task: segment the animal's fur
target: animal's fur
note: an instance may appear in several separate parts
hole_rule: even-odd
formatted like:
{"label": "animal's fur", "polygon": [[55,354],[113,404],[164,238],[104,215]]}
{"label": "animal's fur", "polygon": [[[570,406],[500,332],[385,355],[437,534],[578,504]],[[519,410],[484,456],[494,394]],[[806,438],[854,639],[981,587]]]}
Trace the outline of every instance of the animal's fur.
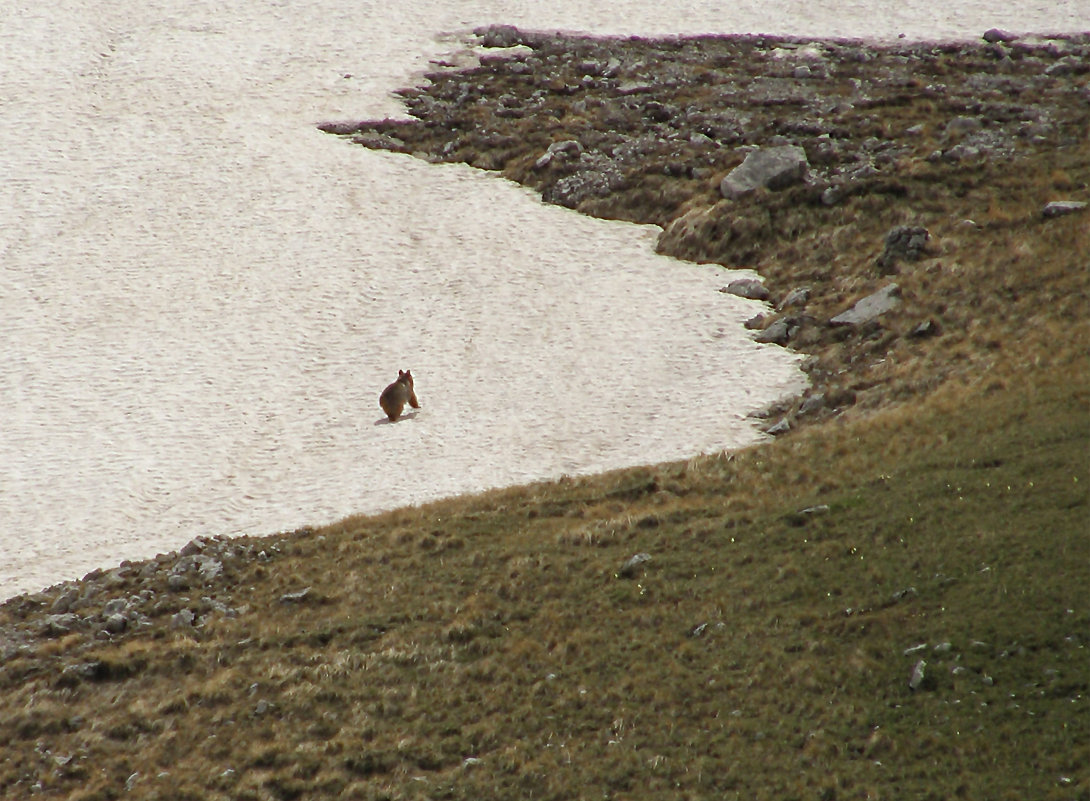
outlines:
{"label": "animal's fur", "polygon": [[413,408],[421,408],[414,391],[414,383],[410,370],[403,371],[399,370],[398,379],[384,389],[380,396],[379,401],[381,407],[392,423],[400,417],[406,402]]}

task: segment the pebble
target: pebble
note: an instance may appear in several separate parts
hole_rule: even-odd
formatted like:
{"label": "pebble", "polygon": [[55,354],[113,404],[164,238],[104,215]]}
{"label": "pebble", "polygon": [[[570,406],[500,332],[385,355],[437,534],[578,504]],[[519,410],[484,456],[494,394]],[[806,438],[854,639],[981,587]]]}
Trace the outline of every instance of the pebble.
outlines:
{"label": "pebble", "polygon": [[1053,201],[1046,204],[1042,211],[1042,215],[1047,218],[1052,218],[1062,216],[1080,211],[1086,208],[1088,204],[1085,202],[1065,200],[1063,201]]}
{"label": "pebble", "polygon": [[647,553],[637,553],[624,562],[615,575],[619,578],[629,578],[635,575],[640,566],[651,560],[651,555]]}

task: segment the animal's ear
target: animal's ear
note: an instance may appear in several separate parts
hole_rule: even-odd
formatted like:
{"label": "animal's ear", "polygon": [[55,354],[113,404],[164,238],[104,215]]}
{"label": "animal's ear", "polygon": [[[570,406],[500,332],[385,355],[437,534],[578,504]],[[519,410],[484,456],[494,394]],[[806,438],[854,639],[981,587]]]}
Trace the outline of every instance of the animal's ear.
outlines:
{"label": "animal's ear", "polygon": [[404,371],[403,371],[399,369],[399,378],[405,375]]}
{"label": "animal's ear", "polygon": [[411,370],[406,370],[404,374],[407,377],[411,378]]}

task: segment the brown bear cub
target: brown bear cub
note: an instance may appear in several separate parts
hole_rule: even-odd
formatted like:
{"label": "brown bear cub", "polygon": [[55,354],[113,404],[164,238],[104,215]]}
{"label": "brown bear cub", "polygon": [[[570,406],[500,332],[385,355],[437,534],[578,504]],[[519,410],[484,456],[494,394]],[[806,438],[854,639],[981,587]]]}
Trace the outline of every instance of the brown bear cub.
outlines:
{"label": "brown bear cub", "polygon": [[402,412],[407,401],[412,408],[421,408],[414,391],[413,378],[410,371],[399,371],[398,379],[384,389],[380,396],[379,403],[391,422],[396,421]]}

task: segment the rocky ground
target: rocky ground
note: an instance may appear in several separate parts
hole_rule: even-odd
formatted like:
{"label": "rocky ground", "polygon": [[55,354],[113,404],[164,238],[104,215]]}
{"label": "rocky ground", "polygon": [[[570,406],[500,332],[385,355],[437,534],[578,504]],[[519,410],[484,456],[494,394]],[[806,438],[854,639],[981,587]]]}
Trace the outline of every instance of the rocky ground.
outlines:
{"label": "rocky ground", "polygon": [[928,391],[951,374],[985,367],[1007,337],[1024,335],[1042,304],[1085,302],[1085,286],[1069,283],[1087,269],[1085,249],[1054,253],[1056,275],[1028,282],[1018,277],[1028,253],[1013,246],[1013,237],[1051,238],[1052,221],[1067,213],[1078,214],[1084,242],[1090,171],[1090,35],[1055,38],[1021,37],[990,30],[979,43],[871,45],[856,41],[815,41],[754,36],[654,40],[578,38],[492,27],[479,30],[480,63],[439,65],[427,84],[401,93],[414,121],[331,122],[321,127],[363,145],[492,170],[541,192],[543,200],[593,215],[660,225],[659,251],[680,258],[759,270],[765,283],[727,286],[723,290],[768,299],[772,308],[748,322],[757,339],[812,354],[806,364],[813,386],[807,395],[767,412],[772,431]]}

